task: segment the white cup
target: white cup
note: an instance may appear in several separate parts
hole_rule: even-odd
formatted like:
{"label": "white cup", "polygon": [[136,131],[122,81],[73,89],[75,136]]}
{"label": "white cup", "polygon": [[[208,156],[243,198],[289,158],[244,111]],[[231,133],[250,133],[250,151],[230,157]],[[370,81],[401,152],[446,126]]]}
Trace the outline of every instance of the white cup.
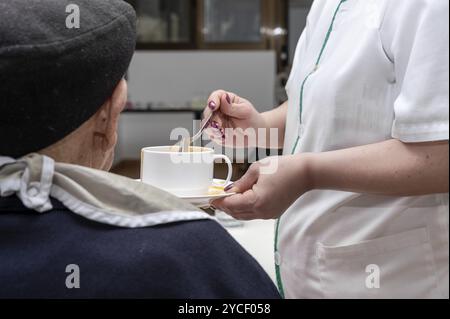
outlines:
{"label": "white cup", "polygon": [[[211,186],[224,186],[230,183],[232,175],[232,165],[231,161],[227,156],[214,154],[214,150],[209,148],[192,147],[190,152],[183,152],[173,151],[173,147],[166,146],[164,147],[150,147],[142,149],[141,156],[141,180],[145,183],[161,189],[180,197],[187,197],[207,195]],[[223,159],[228,164],[228,175],[226,181],[218,185],[214,183],[214,162],[219,159]]]}

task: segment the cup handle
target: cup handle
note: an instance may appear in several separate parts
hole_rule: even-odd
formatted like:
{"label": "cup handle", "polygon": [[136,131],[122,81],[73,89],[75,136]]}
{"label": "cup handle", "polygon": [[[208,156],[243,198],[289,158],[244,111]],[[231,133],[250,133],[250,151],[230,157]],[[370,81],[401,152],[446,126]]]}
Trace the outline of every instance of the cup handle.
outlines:
{"label": "cup handle", "polygon": [[214,155],[214,160],[221,159],[223,159],[226,163],[228,167],[228,174],[225,183],[213,183],[214,186],[220,186],[218,187],[227,186],[231,181],[233,170],[232,163],[230,159],[227,156],[223,155]]}

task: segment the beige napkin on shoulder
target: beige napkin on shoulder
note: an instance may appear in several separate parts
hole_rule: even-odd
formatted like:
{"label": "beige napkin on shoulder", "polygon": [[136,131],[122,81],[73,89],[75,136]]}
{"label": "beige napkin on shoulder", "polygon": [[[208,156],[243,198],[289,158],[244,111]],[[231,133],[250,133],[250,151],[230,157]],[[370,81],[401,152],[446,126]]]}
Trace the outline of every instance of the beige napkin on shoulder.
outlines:
{"label": "beige napkin on shoulder", "polygon": [[88,219],[106,224],[130,228],[146,227],[182,221],[206,219],[212,219],[209,215],[186,202],[168,193],[148,185],[127,178],[102,171],[80,166],[60,163],[55,163],[53,159],[37,154],[31,154],[18,160],[0,156],[0,197],[6,197],[16,194],[26,208],[42,213],[53,210],[50,198],[58,199],[71,211]]}

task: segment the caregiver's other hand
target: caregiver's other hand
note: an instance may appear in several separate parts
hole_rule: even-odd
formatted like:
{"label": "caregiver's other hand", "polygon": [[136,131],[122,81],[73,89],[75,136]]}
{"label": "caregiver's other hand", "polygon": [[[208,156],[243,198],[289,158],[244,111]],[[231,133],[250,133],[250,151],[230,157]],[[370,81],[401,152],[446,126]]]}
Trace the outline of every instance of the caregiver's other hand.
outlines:
{"label": "caregiver's other hand", "polygon": [[306,153],[301,155],[274,157],[268,158],[252,165],[246,174],[238,181],[233,186],[229,191],[238,193],[239,194],[212,202],[215,208],[222,210],[228,214],[239,220],[270,219],[274,219],[278,218],[301,196],[312,189],[312,183],[309,174],[309,157]]}
{"label": "caregiver's other hand", "polygon": [[209,127],[206,131],[210,138],[219,145],[224,145],[232,147],[248,147],[257,145],[257,132],[259,128],[267,129],[268,127],[265,119],[255,108],[249,101],[233,93],[221,90],[212,93],[208,100],[208,105],[204,112],[205,118],[209,116],[211,112],[215,112]]}

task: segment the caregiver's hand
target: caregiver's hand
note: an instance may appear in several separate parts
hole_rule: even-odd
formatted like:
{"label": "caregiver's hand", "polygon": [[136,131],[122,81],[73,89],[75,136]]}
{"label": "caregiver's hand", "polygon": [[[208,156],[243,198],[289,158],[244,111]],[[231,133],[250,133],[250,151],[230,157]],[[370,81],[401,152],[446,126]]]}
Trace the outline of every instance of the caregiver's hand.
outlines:
{"label": "caregiver's hand", "polygon": [[204,116],[208,117],[213,111],[215,114],[211,121],[210,127],[206,131],[211,139],[220,145],[224,145],[232,147],[240,147],[257,146],[256,136],[249,136],[252,131],[257,133],[258,128],[268,129],[268,124],[265,119],[248,100],[240,97],[233,93],[219,90],[212,93],[208,101],[208,106],[204,112]]}
{"label": "caregiver's hand", "polygon": [[243,178],[236,182],[233,187],[229,192],[235,192],[239,194],[212,202],[215,207],[224,211],[238,220],[273,219],[280,217],[300,196],[312,189],[312,184],[309,177],[309,163],[307,154],[301,154],[303,155],[275,157],[269,158],[253,164]]}

